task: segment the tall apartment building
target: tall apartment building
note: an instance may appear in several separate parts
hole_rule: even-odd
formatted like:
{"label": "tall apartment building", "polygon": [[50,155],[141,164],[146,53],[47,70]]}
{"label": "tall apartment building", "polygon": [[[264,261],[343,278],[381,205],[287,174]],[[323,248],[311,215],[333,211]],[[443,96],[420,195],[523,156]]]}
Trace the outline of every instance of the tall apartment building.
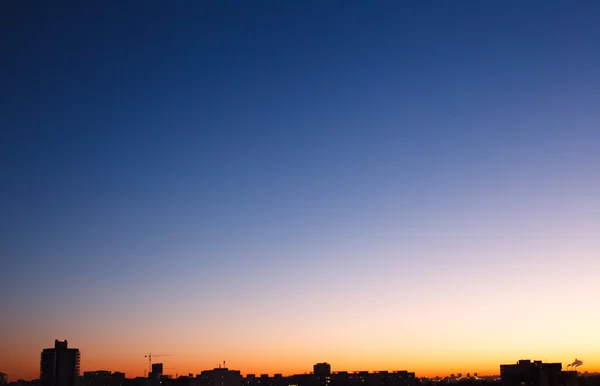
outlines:
{"label": "tall apartment building", "polygon": [[54,348],[44,349],[41,354],[40,375],[40,386],[78,386],[80,371],[80,354],[78,349],[72,348],[68,348],[68,341],[63,341],[55,340]]}

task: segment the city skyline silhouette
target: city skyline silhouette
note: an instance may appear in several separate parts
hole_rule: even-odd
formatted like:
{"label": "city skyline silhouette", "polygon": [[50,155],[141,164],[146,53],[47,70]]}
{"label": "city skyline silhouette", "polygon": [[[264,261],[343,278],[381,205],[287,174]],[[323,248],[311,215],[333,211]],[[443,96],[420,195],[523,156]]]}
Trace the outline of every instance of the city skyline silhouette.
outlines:
{"label": "city skyline silhouette", "polygon": [[[148,372],[144,371],[144,376],[127,377],[126,373],[107,369],[82,371],[80,350],[69,345],[67,340],[61,341],[56,338],[53,348],[43,348],[41,355],[39,379],[24,380],[20,379],[10,385],[25,386],[122,386],[128,383],[143,386],[152,386],[167,382],[179,385],[198,385],[202,386],[218,384],[222,386],[352,386],[368,385],[407,386],[425,385],[438,382],[468,384],[514,386],[578,386],[581,379],[591,379],[590,384],[600,383],[600,373],[582,373],[586,377],[578,379],[580,374],[577,369],[584,365],[584,361],[577,359],[563,367],[562,363],[554,363],[542,361],[520,360],[512,364],[501,364],[499,374],[459,373],[442,376],[417,377],[415,373],[405,370],[388,370],[380,369],[376,371],[362,370],[349,371],[336,369],[328,362],[314,363],[313,370],[295,374],[273,373],[263,373],[257,374],[228,368],[225,360],[212,369],[179,374],[177,368],[167,367],[161,362],[153,362],[152,358],[174,357],[172,354],[148,354],[143,356],[148,359]],[[7,375],[0,372],[0,384],[6,384]]]}

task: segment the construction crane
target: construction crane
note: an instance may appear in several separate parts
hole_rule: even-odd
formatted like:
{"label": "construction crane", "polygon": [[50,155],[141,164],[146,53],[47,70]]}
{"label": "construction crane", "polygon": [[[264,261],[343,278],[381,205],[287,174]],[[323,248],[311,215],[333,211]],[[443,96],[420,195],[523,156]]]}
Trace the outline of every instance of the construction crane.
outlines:
{"label": "construction crane", "polygon": [[148,372],[150,373],[152,370],[151,366],[152,364],[152,357],[157,357],[174,356],[169,354],[154,355],[150,353],[144,356],[147,358],[148,358],[149,364]]}

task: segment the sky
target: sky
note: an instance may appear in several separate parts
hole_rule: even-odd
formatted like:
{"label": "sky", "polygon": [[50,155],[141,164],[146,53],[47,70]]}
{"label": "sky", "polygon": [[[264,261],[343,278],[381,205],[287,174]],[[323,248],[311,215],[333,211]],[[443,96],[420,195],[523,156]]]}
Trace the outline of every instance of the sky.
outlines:
{"label": "sky", "polygon": [[585,363],[579,370],[600,371],[598,308],[600,260],[600,3],[593,1],[251,1],[115,1],[64,3],[8,0],[0,5],[0,181],[0,369],[12,380],[38,378],[40,351],[63,339],[81,350],[81,371],[107,369],[138,377],[147,369],[146,353],[173,355],[159,358],[169,373],[194,374],[222,363],[246,373],[303,373],[322,360],[331,363],[333,370],[410,370],[421,376],[462,373],[498,374],[500,364],[527,358],[570,363],[577,357]]}

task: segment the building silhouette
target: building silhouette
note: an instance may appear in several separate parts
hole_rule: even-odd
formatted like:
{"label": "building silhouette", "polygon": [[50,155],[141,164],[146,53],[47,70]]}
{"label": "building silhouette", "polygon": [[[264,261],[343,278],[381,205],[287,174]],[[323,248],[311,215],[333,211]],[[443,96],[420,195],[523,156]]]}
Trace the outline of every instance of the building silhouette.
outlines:
{"label": "building silhouette", "polygon": [[375,372],[361,371],[349,373],[345,371],[335,372],[331,374],[331,386],[415,386],[415,374],[407,371],[381,371]]}
{"label": "building silhouette", "polygon": [[68,348],[68,341],[63,341],[55,340],[54,348],[44,349],[41,354],[40,373],[40,386],[78,386],[80,370],[80,354],[78,349],[72,348]]}
{"label": "building silhouette", "polygon": [[328,386],[331,382],[331,364],[324,362],[322,363],[318,363],[313,366],[313,371],[314,375],[318,378],[319,386]]}
{"label": "building silhouette", "polygon": [[272,377],[267,378],[264,374],[257,378],[254,374],[247,374],[242,383],[242,386],[416,386],[416,381],[415,374],[407,371],[388,371],[370,372],[366,371],[350,372],[345,371],[331,372],[331,366],[327,363],[318,363],[313,366],[313,373],[299,374],[284,377],[280,374],[276,374]]}
{"label": "building silhouette", "polygon": [[[422,385],[418,382],[414,373],[403,371],[388,371],[370,372],[366,371],[352,372],[343,371],[337,372],[331,372],[329,364],[324,363],[317,363],[313,368],[314,372],[284,376],[280,373],[270,376],[266,374],[248,374],[242,378],[239,371],[233,371],[223,367],[203,371],[194,378],[192,374],[171,379],[163,377],[160,386],[320,386],[322,380],[329,381],[331,386],[443,386],[439,384]],[[159,386],[151,379],[137,378],[125,386]],[[498,385],[472,384],[463,386],[500,386]],[[600,386],[600,385],[584,385],[588,386]]]}
{"label": "building silhouette", "polygon": [[3,373],[0,372],[0,385],[6,385],[8,383],[8,379],[7,374]]}
{"label": "building silhouette", "polygon": [[501,380],[503,386],[575,386],[578,382],[577,373],[573,371],[562,371],[562,363],[543,363],[542,361],[520,360],[516,364],[508,365],[500,365]]}
{"label": "building silhouette", "polygon": [[240,370],[230,370],[224,367],[220,367],[212,370],[204,370],[195,378],[199,379],[199,386],[242,386],[242,378]]}
{"label": "building silhouette", "polygon": [[124,386],[125,382],[125,373],[116,372],[112,373],[111,371],[101,370],[96,371],[84,372],[80,386]]}
{"label": "building silhouette", "polygon": [[80,386],[103,386],[111,384],[112,375],[111,371],[101,370],[96,371],[84,372]]}
{"label": "building silhouette", "polygon": [[152,370],[148,377],[157,380],[161,380],[161,379],[163,375],[163,364],[161,363],[153,363],[151,367]]}

